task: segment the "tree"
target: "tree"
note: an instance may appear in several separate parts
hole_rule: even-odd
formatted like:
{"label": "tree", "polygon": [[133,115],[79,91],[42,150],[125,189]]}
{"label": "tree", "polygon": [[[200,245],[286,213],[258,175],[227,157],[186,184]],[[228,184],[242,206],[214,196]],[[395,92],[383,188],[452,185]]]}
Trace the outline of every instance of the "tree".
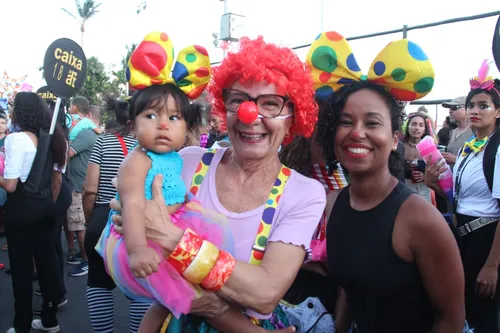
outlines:
{"label": "tree", "polygon": [[116,97],[120,96],[120,92],[118,87],[112,83],[109,74],[106,72],[105,65],[101,62],[95,57],[90,57],[87,61],[87,69],[86,78],[85,82],[83,86],[80,90],[78,94],[83,96],[87,98],[92,104],[100,104],[101,97],[105,94],[109,94]]}
{"label": "tree", "polygon": [[128,66],[128,62],[132,54],[135,50],[139,44],[133,43],[130,45],[126,45],[126,55],[122,56],[121,63],[120,62],[121,68],[117,71],[113,72],[113,73],[117,78],[118,84],[123,85],[127,85],[126,71]]}
{"label": "tree", "polygon": [[83,5],[81,4],[80,0],[75,0],[76,7],[77,11],[77,15],[73,14],[72,12],[65,8],[61,8],[63,11],[75,19],[80,22],[81,40],[81,46],[83,49],[83,38],[85,31],[85,24],[87,20],[94,16],[99,12],[98,9],[101,4],[93,0],[84,0]]}

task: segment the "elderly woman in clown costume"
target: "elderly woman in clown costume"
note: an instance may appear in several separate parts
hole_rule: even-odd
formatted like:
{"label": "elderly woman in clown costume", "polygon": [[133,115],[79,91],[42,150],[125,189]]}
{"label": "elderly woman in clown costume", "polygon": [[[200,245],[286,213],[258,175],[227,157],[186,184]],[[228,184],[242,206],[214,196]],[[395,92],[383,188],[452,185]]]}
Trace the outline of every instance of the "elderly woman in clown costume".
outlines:
{"label": "elderly woman in clown costume", "polygon": [[[208,90],[214,98],[214,108],[225,121],[232,147],[208,150],[197,147],[188,147],[179,152],[183,165],[181,177],[184,184],[204,208],[225,216],[235,245],[232,252],[222,248],[217,249],[218,257],[211,260],[203,250],[203,244],[213,249],[218,247],[192,230],[179,228],[169,217],[170,211],[165,204],[159,178],[153,182],[152,200],[146,201],[143,211],[146,219],[146,233],[151,240],[161,238],[161,244],[168,254],[167,260],[175,266],[184,279],[197,287],[201,294],[190,306],[189,314],[176,317],[160,305],[154,305],[146,315],[141,329],[145,332],[218,332],[256,332],[266,329],[286,329],[288,322],[278,303],[293,281],[301,265],[310,258],[310,242],[326,205],[325,192],[320,182],[305,177],[281,164],[278,155],[279,146],[292,140],[295,135],[310,137],[316,120],[317,106],[314,101],[311,78],[303,62],[289,49],[266,43],[261,37],[254,40],[243,38],[238,53],[230,53],[214,71]],[[114,217],[117,227],[122,223],[120,216]],[[120,202],[114,201],[113,208],[120,210]],[[255,325],[242,327],[241,322],[251,322]]]}

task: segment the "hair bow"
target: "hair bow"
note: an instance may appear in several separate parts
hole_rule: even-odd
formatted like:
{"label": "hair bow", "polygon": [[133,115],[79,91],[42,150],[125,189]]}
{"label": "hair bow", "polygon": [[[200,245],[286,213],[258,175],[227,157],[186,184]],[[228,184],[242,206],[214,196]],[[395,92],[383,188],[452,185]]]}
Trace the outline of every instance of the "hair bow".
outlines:
{"label": "hair bow", "polygon": [[494,79],[490,76],[488,76],[489,68],[488,61],[485,59],[482,64],[478,72],[478,76],[475,77],[469,81],[471,90],[476,89],[481,89],[490,91],[494,86]]}
{"label": "hair bow", "polygon": [[389,43],[377,56],[370,66],[368,76],[363,75],[347,40],[337,32],[325,32],[318,35],[312,44],[306,59],[306,63],[310,69],[313,81],[313,87],[318,98],[323,99],[346,84],[367,80],[385,87],[396,100],[410,101],[422,98],[430,92],[434,83],[434,72],[433,67],[427,56],[419,46],[405,39],[400,40]]}
{"label": "hair bow", "polygon": [[134,51],[129,60],[126,75],[130,84],[134,89],[141,90],[153,85],[174,84],[180,88],[190,99],[195,99],[200,96],[209,83],[211,74],[210,61],[208,54],[205,48],[197,45],[188,46],[180,51],[172,71],[171,70],[174,59],[174,49],[171,41],[168,35],[163,32],[152,32],[147,35]]}

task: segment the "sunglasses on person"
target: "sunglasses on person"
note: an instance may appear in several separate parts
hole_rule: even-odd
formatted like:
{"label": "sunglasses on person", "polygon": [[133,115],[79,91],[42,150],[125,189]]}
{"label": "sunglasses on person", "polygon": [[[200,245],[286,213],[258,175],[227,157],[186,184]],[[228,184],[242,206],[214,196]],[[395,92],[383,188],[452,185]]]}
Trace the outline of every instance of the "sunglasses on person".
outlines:
{"label": "sunglasses on person", "polygon": [[453,111],[460,110],[458,109],[464,108],[464,105],[455,105],[451,107],[450,110]]}

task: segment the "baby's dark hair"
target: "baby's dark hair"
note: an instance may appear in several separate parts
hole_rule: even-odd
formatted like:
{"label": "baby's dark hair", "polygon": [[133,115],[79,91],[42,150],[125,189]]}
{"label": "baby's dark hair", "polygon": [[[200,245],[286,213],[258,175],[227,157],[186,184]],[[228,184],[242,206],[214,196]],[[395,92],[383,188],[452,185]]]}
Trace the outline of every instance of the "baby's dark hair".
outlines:
{"label": "baby's dark hair", "polygon": [[[393,98],[391,94],[382,87],[376,84],[366,81],[362,81],[344,86],[336,92],[331,95],[320,107],[318,121],[315,138],[316,142],[321,145],[323,152],[324,158],[328,166],[330,175],[332,174],[336,167],[334,164],[337,159],[334,152],[335,137],[340,121],[340,117],[349,96],[358,91],[365,89],[377,93],[384,101],[389,109],[391,121],[392,134],[399,130],[401,118],[401,105]],[[389,169],[392,175],[397,175],[400,170],[404,167],[401,163],[399,153],[396,151],[392,150],[389,159]],[[349,171],[344,168],[344,172]]]}
{"label": "baby's dark hair", "polygon": [[129,113],[131,121],[135,121],[136,116],[145,110],[151,108],[161,108],[166,106],[168,98],[171,96],[175,100],[178,109],[187,126],[187,130],[191,131],[197,128],[201,123],[202,108],[192,107],[188,98],[181,89],[172,84],[165,84],[163,85],[154,85],[142,90],[139,90],[135,92],[130,102]]}
{"label": "baby's dark hair", "polygon": [[[469,92],[466,98],[466,104],[465,102],[466,109],[468,109],[468,105],[473,96],[480,93],[485,93],[491,96],[491,98],[496,109],[500,109],[500,80],[495,78],[494,83],[494,89],[496,89],[496,91],[492,89],[488,91],[488,90],[483,89],[479,88],[473,89]],[[500,128],[500,118],[496,120],[496,126]]]}

